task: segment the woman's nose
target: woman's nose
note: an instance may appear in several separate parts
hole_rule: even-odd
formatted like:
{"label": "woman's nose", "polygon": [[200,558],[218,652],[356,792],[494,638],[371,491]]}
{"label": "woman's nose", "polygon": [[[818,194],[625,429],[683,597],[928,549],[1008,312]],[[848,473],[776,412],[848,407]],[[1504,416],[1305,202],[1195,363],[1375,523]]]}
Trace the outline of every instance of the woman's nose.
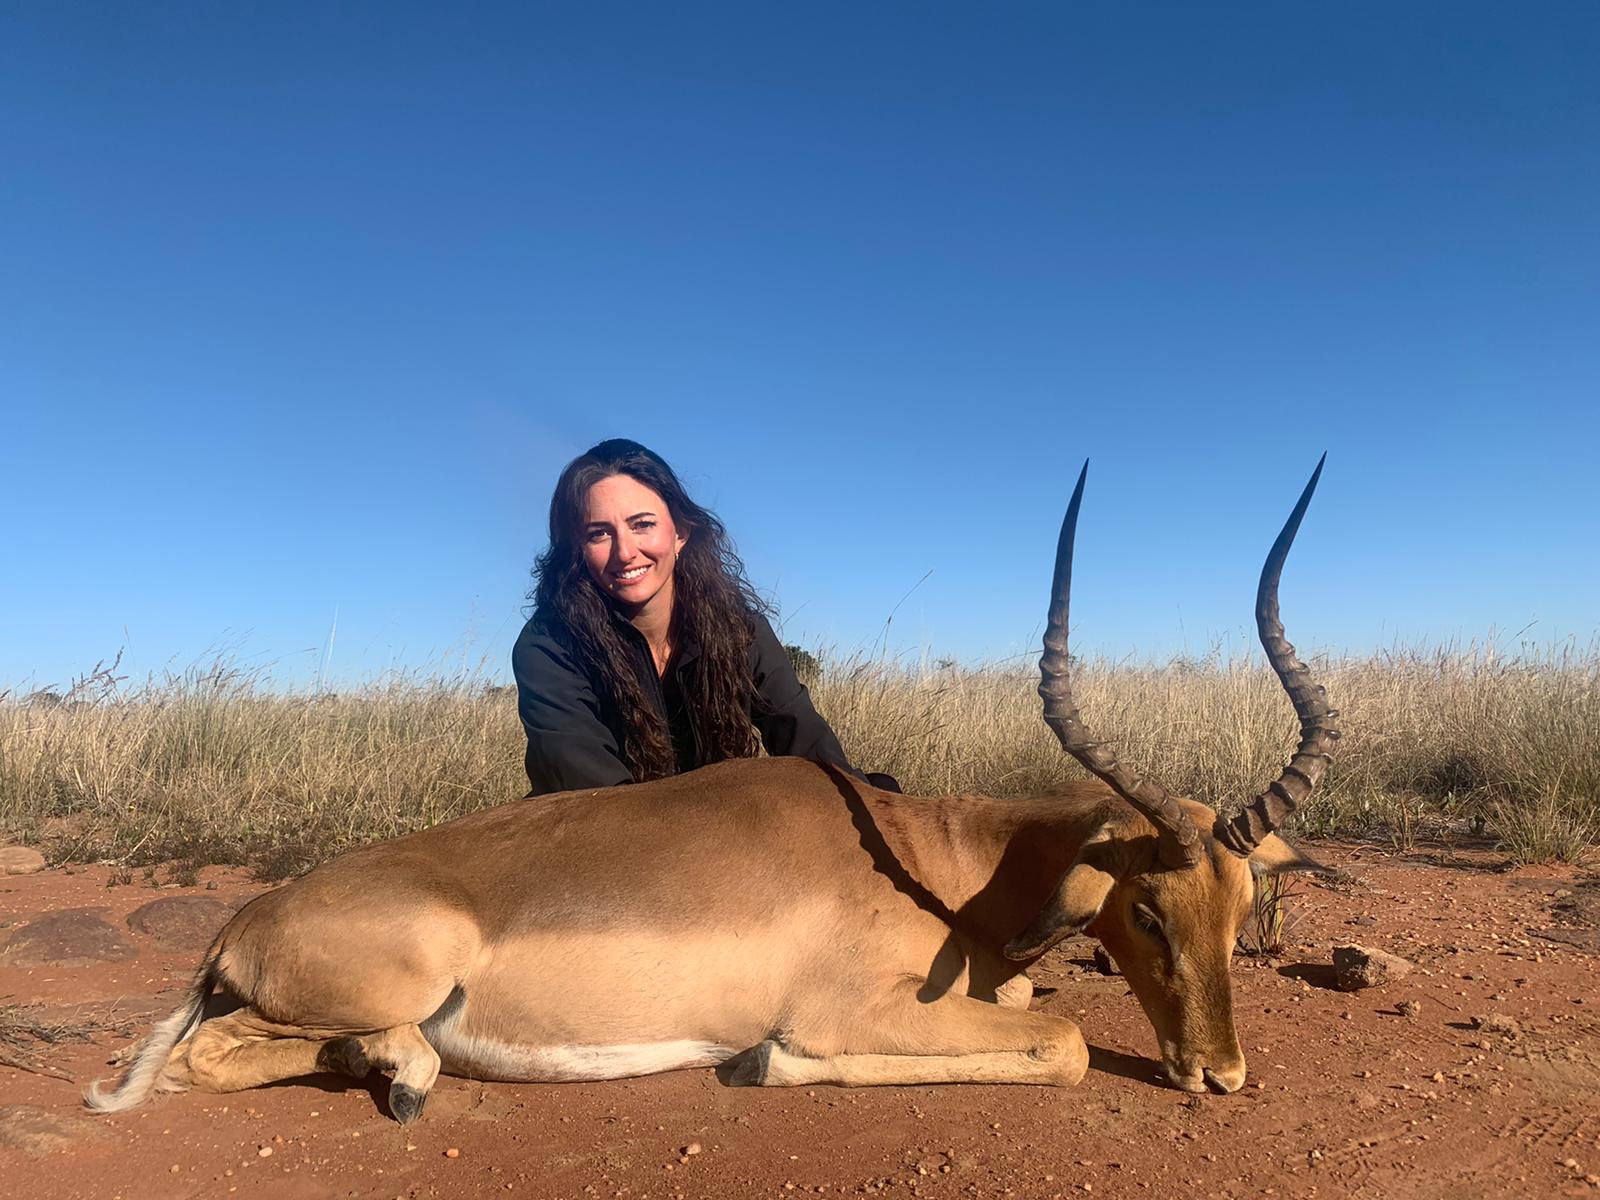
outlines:
{"label": "woman's nose", "polygon": [[619,533],[613,543],[613,556],[619,563],[626,563],[632,560],[635,555],[636,544],[630,533]]}

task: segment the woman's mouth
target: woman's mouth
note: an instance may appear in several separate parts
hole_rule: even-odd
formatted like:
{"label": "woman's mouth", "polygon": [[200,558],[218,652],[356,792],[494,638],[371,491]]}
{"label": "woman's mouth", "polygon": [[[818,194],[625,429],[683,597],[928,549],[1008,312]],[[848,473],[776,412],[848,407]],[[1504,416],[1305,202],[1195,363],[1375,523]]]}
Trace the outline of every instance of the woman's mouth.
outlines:
{"label": "woman's mouth", "polygon": [[614,573],[614,577],[621,583],[630,583],[639,579],[650,569],[647,564]]}

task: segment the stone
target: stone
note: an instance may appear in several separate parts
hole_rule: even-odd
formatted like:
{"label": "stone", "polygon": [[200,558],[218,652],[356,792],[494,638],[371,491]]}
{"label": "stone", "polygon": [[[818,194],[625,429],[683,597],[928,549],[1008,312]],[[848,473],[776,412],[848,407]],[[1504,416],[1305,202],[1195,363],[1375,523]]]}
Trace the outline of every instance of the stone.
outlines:
{"label": "stone", "polygon": [[1475,1015],[1470,1018],[1470,1024],[1476,1030],[1508,1038],[1518,1038],[1522,1031],[1519,1022],[1513,1017],[1498,1013],[1491,1013],[1486,1015]]}
{"label": "stone", "polygon": [[162,949],[202,952],[235,911],[233,906],[217,898],[179,895],[160,898],[147,903],[128,915],[126,923],[133,932],[149,937]]}
{"label": "stone", "polygon": [[0,846],[0,876],[32,874],[44,869],[46,864],[44,856],[36,849],[20,846]]}
{"label": "stone", "polygon": [[61,1149],[80,1139],[103,1136],[103,1130],[95,1121],[75,1115],[53,1113],[36,1105],[13,1104],[0,1107],[0,1146],[13,1148],[31,1156],[40,1157]]}
{"label": "stone", "polygon": [[103,916],[108,910],[104,908],[64,909],[35,918],[14,931],[0,952],[0,961],[11,966],[46,966],[79,967],[98,963],[124,961],[137,956],[137,949],[130,940],[114,928]]}
{"label": "stone", "polygon": [[1092,955],[1093,964],[1097,972],[1104,976],[1114,976],[1120,973],[1109,953],[1103,945],[1097,943],[1094,947]]}
{"label": "stone", "polygon": [[1337,946],[1332,953],[1336,986],[1341,990],[1352,991],[1381,986],[1393,980],[1402,978],[1412,970],[1412,964],[1400,957],[1383,951],[1354,945]]}

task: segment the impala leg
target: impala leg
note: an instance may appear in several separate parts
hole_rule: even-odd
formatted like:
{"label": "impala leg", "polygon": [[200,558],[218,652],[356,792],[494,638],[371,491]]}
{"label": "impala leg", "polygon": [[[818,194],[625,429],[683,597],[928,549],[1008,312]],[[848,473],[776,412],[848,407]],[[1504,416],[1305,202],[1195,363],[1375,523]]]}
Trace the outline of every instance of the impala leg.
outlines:
{"label": "impala leg", "polygon": [[428,1093],[436,1081],[441,1067],[441,1058],[415,1024],[407,1024],[355,1039],[366,1059],[373,1067],[390,1072],[392,1077],[389,1093],[389,1104],[392,1116],[403,1125],[420,1116]]}
{"label": "impala leg", "polygon": [[192,1086],[205,1092],[232,1092],[329,1069],[320,1056],[327,1039],[323,1036],[295,1036],[293,1031],[264,1020],[253,1009],[246,1007],[227,1015],[204,1021],[187,1044],[179,1046],[163,1080],[170,1087]]}
{"label": "impala leg", "polygon": [[203,1023],[169,1068],[164,1079],[169,1089],[190,1086],[210,1092],[230,1092],[324,1071],[337,1071],[359,1079],[376,1069],[393,1072],[389,1096],[391,1112],[403,1124],[420,1116],[426,1095],[438,1077],[440,1058],[414,1023],[368,1034],[328,1038],[325,1033],[301,1031],[267,1021],[249,1007]]}
{"label": "impala leg", "polygon": [[980,1083],[1024,1083],[1069,1086],[1079,1083],[1087,1068],[1088,1051],[1074,1022],[949,993],[929,1003],[916,1000],[916,987],[898,987],[891,996],[841,1033],[848,1052],[809,1056],[772,1039],[751,1050],[728,1078],[731,1085],[796,1086],[822,1083],[851,1086],[969,1082]]}

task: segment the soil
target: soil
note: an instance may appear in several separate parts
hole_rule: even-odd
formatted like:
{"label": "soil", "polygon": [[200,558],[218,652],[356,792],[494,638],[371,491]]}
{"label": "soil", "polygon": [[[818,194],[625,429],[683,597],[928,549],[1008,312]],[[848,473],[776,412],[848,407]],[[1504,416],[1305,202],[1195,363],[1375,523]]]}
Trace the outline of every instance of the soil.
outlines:
{"label": "soil", "polygon": [[[131,1039],[103,1028],[88,1042],[35,1046],[34,1070],[0,1065],[0,1175],[6,1195],[105,1200],[187,1197],[600,1197],[653,1198],[879,1194],[917,1197],[1248,1196],[1600,1196],[1600,957],[1600,877],[1569,868],[1509,868],[1490,850],[1395,854],[1371,846],[1319,843],[1316,854],[1349,875],[1297,884],[1284,956],[1234,960],[1234,1006],[1252,1078],[1235,1096],[1186,1096],[1160,1082],[1152,1030],[1120,978],[1099,973],[1088,941],[1065,942],[1035,969],[1036,1007],[1077,1019],[1093,1051],[1090,1073],[1077,1089],[980,1086],[794,1090],[724,1088],[709,1069],[597,1084],[510,1085],[441,1078],[421,1121],[403,1129],[384,1116],[385,1082],[318,1076],[241,1094],[163,1096],[125,1114],[87,1118],[77,1100],[82,1083],[111,1073],[107,1061]],[[190,887],[115,886],[106,866],[0,878],[0,943],[49,913],[97,916],[120,936],[96,941],[77,931],[75,966],[25,965],[0,954],[0,1006],[36,1003],[60,1023],[122,1021],[139,1034],[175,1004],[206,942],[205,925],[260,888],[241,872],[207,868]],[[1333,988],[1332,949],[1350,942],[1400,955],[1415,968],[1384,987],[1349,993]],[[221,904],[171,906],[128,923],[130,914],[165,896],[200,896]]]}

